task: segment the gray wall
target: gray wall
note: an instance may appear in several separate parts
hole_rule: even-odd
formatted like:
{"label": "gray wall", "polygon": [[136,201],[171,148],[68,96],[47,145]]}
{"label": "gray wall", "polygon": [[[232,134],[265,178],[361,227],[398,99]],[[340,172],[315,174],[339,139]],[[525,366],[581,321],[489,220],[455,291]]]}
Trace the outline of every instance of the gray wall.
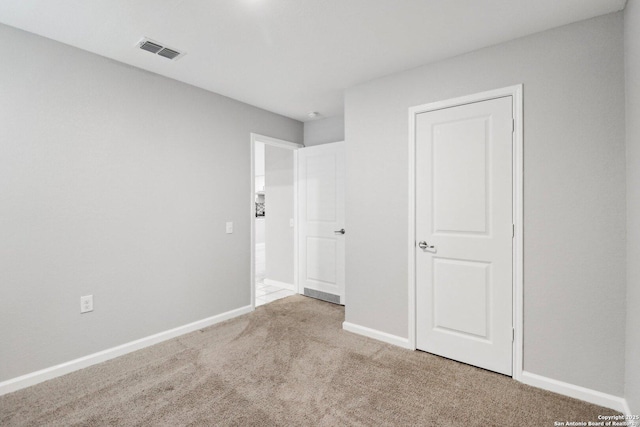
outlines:
{"label": "gray wall", "polygon": [[346,245],[347,321],[402,337],[408,337],[407,319],[408,107],[517,84],[524,83],[525,208],[524,299],[524,369],[533,373],[622,397],[624,388],[625,290],[625,165],[623,46],[622,14],[618,13],[566,26],[390,76],[349,89],[346,93],[347,201],[346,210],[349,233]]}
{"label": "gray wall", "polygon": [[[250,190],[250,131],[301,143],[303,134],[302,123],[0,24],[0,44],[3,54],[0,75],[0,361],[0,381],[5,380],[250,304],[250,216],[248,195]],[[79,297],[93,293],[95,312],[80,315]],[[234,234],[225,234],[225,221],[234,221]]]}
{"label": "gray wall", "polygon": [[629,0],[624,14],[625,26],[626,93],[627,170],[627,295],[626,382],[625,395],[632,414],[640,414],[640,230],[640,2],[636,0]]}
{"label": "gray wall", "polygon": [[337,116],[319,120],[308,121],[304,123],[304,146],[311,146],[335,142],[342,141],[344,140],[345,128],[344,116]]}
{"label": "gray wall", "polygon": [[266,264],[266,278],[290,284],[294,284],[294,229],[290,225],[290,220],[294,215],[294,192],[293,151],[287,149],[266,145],[265,150],[265,232]]}

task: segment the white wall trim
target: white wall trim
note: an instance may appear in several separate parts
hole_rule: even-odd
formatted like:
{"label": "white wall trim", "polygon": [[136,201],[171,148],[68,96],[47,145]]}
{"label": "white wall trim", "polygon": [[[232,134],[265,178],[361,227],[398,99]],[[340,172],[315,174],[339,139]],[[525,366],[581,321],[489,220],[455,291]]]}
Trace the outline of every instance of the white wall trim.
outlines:
{"label": "white wall trim", "polygon": [[253,306],[245,306],[230,311],[149,336],[114,347],[31,373],[0,382],[0,396],[91,366],[153,345],[170,339],[188,333],[222,322],[253,311]]}
{"label": "white wall trim", "polygon": [[513,219],[515,227],[515,234],[513,244],[513,326],[515,330],[513,346],[513,378],[519,381],[523,372],[524,342],[523,338],[524,330],[524,210],[524,137],[523,131],[524,127],[523,106],[523,85],[512,86],[514,127],[513,156]]}
{"label": "white wall trim", "polygon": [[608,394],[594,390],[553,379],[528,372],[523,370],[520,381],[525,384],[536,387],[574,398],[605,407],[627,414],[629,409],[624,398]]}
{"label": "white wall trim", "polygon": [[287,141],[255,133],[250,133],[250,211],[251,215],[250,228],[250,291],[251,299],[250,304],[252,308],[255,308],[255,251],[256,247],[255,242],[255,176],[255,143],[260,142],[269,145],[287,149],[294,150],[294,168],[293,172],[294,176],[294,284],[297,290],[297,265],[298,259],[297,248],[298,230],[297,207],[297,159],[296,150],[305,147],[301,144]]}
{"label": "white wall trim", "polygon": [[343,329],[346,331],[372,338],[380,341],[407,349],[411,349],[409,339],[401,337],[384,332],[373,329],[348,322],[344,321],[343,324]]}
{"label": "white wall trim", "polygon": [[415,130],[416,124],[416,112],[411,108],[409,109],[408,168],[408,239],[407,241],[408,247],[408,339],[410,348],[416,351],[416,249],[416,242],[415,238],[416,230],[416,182],[416,146],[415,142],[416,134]]}
{"label": "white wall trim", "polygon": [[513,325],[515,332],[513,347],[513,362],[512,377],[520,381],[523,368],[523,252],[523,184],[524,168],[523,145],[523,84],[512,86],[447,100],[430,103],[409,108],[408,175],[409,200],[408,213],[408,238],[407,242],[408,254],[408,332],[409,348],[416,349],[416,305],[415,244],[416,219],[415,208],[415,175],[416,171],[415,138],[416,115],[421,113],[508,96],[512,96],[513,100],[514,133],[513,138],[513,209],[512,214],[515,227],[515,235],[513,243]]}
{"label": "white wall trim", "polygon": [[292,142],[263,135],[258,134],[254,133],[250,133],[252,142],[261,142],[268,145],[294,150],[305,147],[301,144]]}
{"label": "white wall trim", "polygon": [[301,295],[299,288],[298,272],[299,266],[299,244],[298,240],[299,236],[299,209],[298,186],[298,150],[293,151],[294,163],[293,169],[294,175],[293,183],[294,199],[294,240],[294,269],[293,291]]}
{"label": "white wall trim", "polygon": [[293,284],[265,278],[263,282],[265,283],[263,284],[270,286],[274,286],[285,289],[297,292],[297,286]]}

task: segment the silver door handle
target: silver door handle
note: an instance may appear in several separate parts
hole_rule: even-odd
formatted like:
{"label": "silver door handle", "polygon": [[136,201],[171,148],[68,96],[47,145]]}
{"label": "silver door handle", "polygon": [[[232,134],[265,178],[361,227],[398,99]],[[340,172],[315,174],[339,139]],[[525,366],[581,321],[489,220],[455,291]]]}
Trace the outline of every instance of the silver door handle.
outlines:
{"label": "silver door handle", "polygon": [[346,232],[344,228],[343,229],[337,230],[334,231],[334,234],[340,234],[344,235]]}
{"label": "silver door handle", "polygon": [[434,249],[435,247],[436,246],[430,245],[425,241],[420,241],[418,244],[418,246],[422,249]]}

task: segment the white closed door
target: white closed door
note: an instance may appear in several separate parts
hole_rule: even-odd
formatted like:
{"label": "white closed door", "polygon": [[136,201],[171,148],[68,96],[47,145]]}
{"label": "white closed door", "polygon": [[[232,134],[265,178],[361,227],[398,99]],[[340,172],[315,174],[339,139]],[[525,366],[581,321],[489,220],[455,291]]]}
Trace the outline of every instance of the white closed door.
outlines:
{"label": "white closed door", "polygon": [[416,337],[416,344],[419,349],[503,374],[511,375],[513,331],[512,314],[512,244],[513,240],[512,189],[512,139],[513,130],[512,97],[508,96],[419,114],[416,118]]}
{"label": "white closed door", "polygon": [[302,294],[338,304],[344,304],[345,283],[345,198],[344,187],[345,165],[345,152],[344,141],[299,149],[298,158],[299,252],[299,287]]}

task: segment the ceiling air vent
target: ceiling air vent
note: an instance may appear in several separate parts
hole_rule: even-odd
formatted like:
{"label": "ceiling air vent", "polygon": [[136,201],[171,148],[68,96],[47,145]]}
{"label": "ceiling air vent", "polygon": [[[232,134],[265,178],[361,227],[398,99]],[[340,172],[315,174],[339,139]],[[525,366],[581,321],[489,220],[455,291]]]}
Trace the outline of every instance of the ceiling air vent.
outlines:
{"label": "ceiling air vent", "polygon": [[140,46],[141,49],[148,51],[155,54],[156,53],[157,53],[164,48],[162,46],[149,41],[144,41]]}
{"label": "ceiling air vent", "polygon": [[138,42],[137,46],[141,49],[151,53],[156,54],[165,58],[172,60],[174,60],[184,56],[185,53],[172,48],[170,48],[158,42],[151,40],[147,38],[144,38]]}
{"label": "ceiling air vent", "polygon": [[180,55],[181,53],[177,51],[168,48],[164,48],[157,53],[157,54],[166,58],[170,59],[174,59]]}

